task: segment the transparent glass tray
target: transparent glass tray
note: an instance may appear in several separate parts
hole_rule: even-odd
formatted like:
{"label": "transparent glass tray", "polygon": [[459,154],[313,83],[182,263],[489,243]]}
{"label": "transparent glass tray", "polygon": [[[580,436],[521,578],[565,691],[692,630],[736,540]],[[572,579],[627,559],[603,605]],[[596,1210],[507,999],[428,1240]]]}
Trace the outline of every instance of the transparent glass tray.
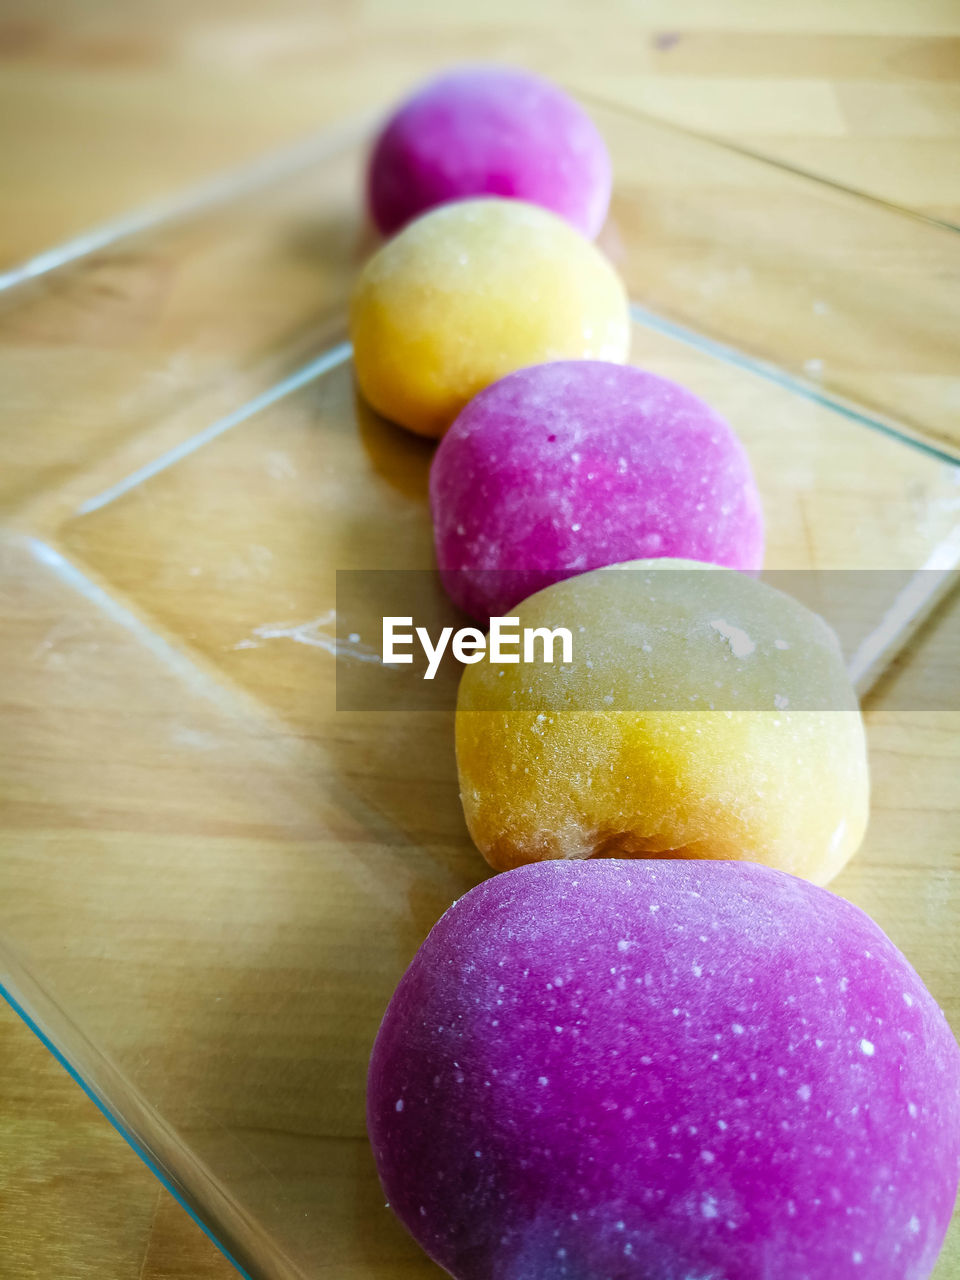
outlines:
{"label": "transparent glass tray", "polygon": [[[425,497],[431,446],[383,422],[355,399],[344,325],[350,280],[374,241],[361,216],[360,177],[371,121],[364,119],[49,253],[0,280],[0,414],[5,464],[0,475],[0,670],[4,671],[4,812],[0,843],[0,988],[227,1253],[253,1277],[411,1277],[437,1274],[384,1208],[363,1132],[366,1056],[387,999],[414,950],[447,904],[486,873],[465,834],[458,804],[449,713],[352,713],[335,711],[337,569],[430,568],[433,553]],[[771,569],[877,570],[876,589],[836,616],[856,679],[864,690],[953,581],[960,554],[960,237],[949,229],[628,112],[592,104],[613,153],[617,189],[602,243],[627,279],[634,304],[634,361],[689,385],[724,412],[747,444],[765,501]],[[890,842],[876,826],[843,891],[869,908],[883,901]],[[939,935],[906,892],[900,943]]]}

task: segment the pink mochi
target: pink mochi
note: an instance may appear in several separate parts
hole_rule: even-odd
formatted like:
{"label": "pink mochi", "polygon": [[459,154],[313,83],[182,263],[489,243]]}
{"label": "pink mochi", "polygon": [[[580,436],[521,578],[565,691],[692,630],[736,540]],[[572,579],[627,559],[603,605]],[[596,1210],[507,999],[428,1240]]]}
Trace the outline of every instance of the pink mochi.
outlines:
{"label": "pink mochi", "polygon": [[556,86],[523,70],[478,66],[450,72],[428,83],[402,104],[386,124],[375,145],[368,172],[369,207],[377,227],[388,236],[425,211],[448,201],[481,196],[513,197],[538,204],[562,216],[591,239],[597,234],[606,217],[611,191],[611,165],[603,139],[583,109]]}
{"label": "pink mochi", "polygon": [[471,891],[444,915],[417,953],[389,1005],[374,1046],[368,1084],[368,1128],[383,1188],[391,1207],[430,1256],[458,1280],[924,1280],[933,1268],[953,1208],[960,1163],[960,1050],[938,1006],[901,953],[863,912],[827,891],[760,865],[731,862],[600,861],[535,863],[497,876]]}
{"label": "pink mochi", "polygon": [[437,560],[446,589],[456,604],[479,620],[507,613],[512,606],[553,582],[600,567],[642,558],[677,557],[751,571],[762,567],[764,538],[761,503],[745,450],[724,420],[700,399],[676,383],[634,367],[591,361],[563,361],[521,369],[483,390],[467,404],[439,444],[431,470],[430,491]]}

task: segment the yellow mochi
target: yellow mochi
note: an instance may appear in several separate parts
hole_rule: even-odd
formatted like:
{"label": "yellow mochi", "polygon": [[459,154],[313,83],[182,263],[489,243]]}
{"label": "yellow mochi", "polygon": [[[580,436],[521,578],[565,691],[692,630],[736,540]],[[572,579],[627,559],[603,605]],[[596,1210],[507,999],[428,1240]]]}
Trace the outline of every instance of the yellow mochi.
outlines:
{"label": "yellow mochi", "polygon": [[513,611],[523,627],[568,628],[573,638],[573,663],[499,665],[485,661],[464,669],[456,714],[456,745],[462,803],[471,836],[490,864],[499,870],[534,861],[596,857],[692,857],[754,860],[825,885],[861,844],[868,816],[869,781],[863,724],[836,639],[826,622],[790,597],[744,574],[676,560],[636,561],[565,580],[530,597]]}
{"label": "yellow mochi", "polygon": [[414,221],[366,262],[352,299],[350,326],[356,374],[362,395],[381,414],[422,435],[440,437],[467,401],[492,382],[521,367],[562,359],[592,359],[624,363],[629,349],[628,299],[618,275],[597,248],[561,218],[539,207],[518,200],[480,199],[447,204]]}

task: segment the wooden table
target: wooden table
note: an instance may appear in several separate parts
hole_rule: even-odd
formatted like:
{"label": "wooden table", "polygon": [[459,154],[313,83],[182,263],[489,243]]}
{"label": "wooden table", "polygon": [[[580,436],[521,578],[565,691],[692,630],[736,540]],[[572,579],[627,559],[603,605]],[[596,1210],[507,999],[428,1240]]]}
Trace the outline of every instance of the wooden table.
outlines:
{"label": "wooden table", "polygon": [[[945,219],[959,218],[960,12],[950,0],[767,3],[733,0],[721,8],[698,0],[655,0],[640,11],[623,2],[599,8],[560,0],[522,5],[501,0],[457,5],[373,0],[360,4],[210,0],[144,5],[94,0],[80,8],[52,0],[37,6],[7,2],[0,10],[0,268],[125,208],[271,147],[405,85],[438,64],[472,58],[519,60],[589,90],[653,110]],[[23,1280],[50,1276],[200,1280],[234,1273],[31,1036],[3,1006],[0,1022],[0,1274]],[[898,861],[921,858],[934,884],[957,876],[960,843],[958,716],[890,710],[899,682],[932,683],[954,657],[945,647],[946,621],[957,622],[960,601],[947,602],[871,698],[868,710],[876,801],[901,839],[878,853],[886,872],[873,912],[910,954],[958,1026],[957,956],[924,946],[896,899]],[[941,1280],[960,1274],[960,1237],[955,1229],[936,1276]],[[954,895],[953,935],[960,935]]]}

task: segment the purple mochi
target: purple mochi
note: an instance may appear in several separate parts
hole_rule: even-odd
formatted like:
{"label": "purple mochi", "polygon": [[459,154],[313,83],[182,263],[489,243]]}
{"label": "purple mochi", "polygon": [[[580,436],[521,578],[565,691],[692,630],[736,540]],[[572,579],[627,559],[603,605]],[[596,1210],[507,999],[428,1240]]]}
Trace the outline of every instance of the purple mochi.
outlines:
{"label": "purple mochi", "polygon": [[449,72],[430,82],[402,104],[386,124],[375,145],[368,172],[368,202],[375,224],[387,236],[430,208],[453,200],[485,196],[516,197],[554,211],[592,239],[606,218],[611,192],[611,165],[603,139],[584,110],[556,86],[523,70],[495,67],[478,67]]}
{"label": "purple mochi", "polygon": [[921,1280],[930,1275],[952,1212],[960,1162],[960,1051],[941,1011],[903,955],[862,911],[823,889],[754,863],[600,861],[535,863],[497,876],[469,892],[442,917],[414,958],[389,1005],[373,1050],[368,1087],[368,1128],[383,1188],[393,1210],[431,1257],[459,1280]]}
{"label": "purple mochi", "polygon": [[430,494],[437,561],[446,589],[456,604],[479,620],[507,613],[515,604],[554,582],[604,566],[639,559],[671,557],[701,561],[753,572],[762,566],[764,538],[761,502],[746,452],[726,422],[706,404],[679,384],[634,367],[593,361],[563,361],[522,369],[485,388],[466,405],[441,441],[431,469]]}

